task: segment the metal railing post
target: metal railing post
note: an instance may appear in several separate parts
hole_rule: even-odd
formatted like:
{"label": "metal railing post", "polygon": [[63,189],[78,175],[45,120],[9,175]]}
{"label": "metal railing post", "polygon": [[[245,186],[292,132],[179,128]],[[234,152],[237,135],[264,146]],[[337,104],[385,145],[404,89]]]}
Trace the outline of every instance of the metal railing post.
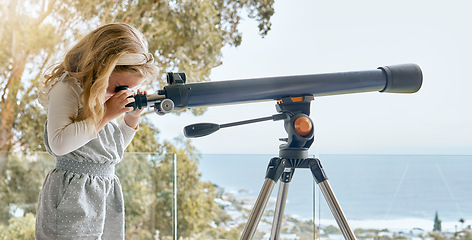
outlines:
{"label": "metal railing post", "polygon": [[177,219],[177,154],[174,153],[173,156],[173,191],[172,206],[172,210],[173,230],[172,228],[173,234],[173,240],[177,240],[178,239],[177,228],[178,224]]}

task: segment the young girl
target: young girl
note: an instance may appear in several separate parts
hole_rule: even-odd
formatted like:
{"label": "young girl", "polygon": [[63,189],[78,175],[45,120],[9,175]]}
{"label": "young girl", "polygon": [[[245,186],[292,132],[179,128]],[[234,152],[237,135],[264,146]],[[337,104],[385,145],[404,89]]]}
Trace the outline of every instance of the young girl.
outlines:
{"label": "young girl", "polygon": [[[153,57],[148,51],[147,42],[141,33],[127,24],[116,23],[102,26],[88,34],[67,53],[63,62],[54,68],[51,74],[46,76],[44,96],[42,103],[47,108],[47,119],[44,137],[46,147],[49,153],[56,157],[56,167],[48,173],[39,197],[36,225],[36,239],[124,239],[124,206],[121,185],[114,172],[115,165],[121,161],[125,149],[132,139],[137,129],[141,110],[132,111],[134,107],[126,107],[127,104],[134,101],[132,90],[114,91],[117,86],[127,86],[133,88],[141,84],[145,79],[153,77],[157,74],[157,69],[153,64]],[[114,119],[125,113],[124,120],[117,124]]]}

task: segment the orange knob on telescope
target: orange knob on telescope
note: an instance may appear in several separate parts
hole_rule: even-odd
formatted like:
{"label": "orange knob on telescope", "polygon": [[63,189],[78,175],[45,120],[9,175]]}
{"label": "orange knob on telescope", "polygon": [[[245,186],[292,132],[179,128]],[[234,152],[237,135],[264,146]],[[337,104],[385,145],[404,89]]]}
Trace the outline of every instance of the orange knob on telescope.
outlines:
{"label": "orange knob on telescope", "polygon": [[294,122],[294,126],[295,130],[298,134],[302,136],[306,136],[311,132],[312,128],[313,128],[312,123],[309,118],[305,117],[298,117]]}

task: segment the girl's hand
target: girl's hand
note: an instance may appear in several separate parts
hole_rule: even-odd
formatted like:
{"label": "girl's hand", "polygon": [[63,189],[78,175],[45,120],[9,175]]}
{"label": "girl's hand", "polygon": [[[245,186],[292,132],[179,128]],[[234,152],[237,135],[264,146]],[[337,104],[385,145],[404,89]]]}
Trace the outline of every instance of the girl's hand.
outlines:
{"label": "girl's hand", "polygon": [[[127,125],[132,128],[137,129],[139,124],[139,119],[141,114],[144,110],[144,108],[140,109],[136,108],[136,110],[132,112],[127,112],[124,117],[124,120]],[[139,88],[137,91],[137,94],[142,94],[147,95],[147,92],[145,91],[141,91]]]}
{"label": "girl's hand", "polygon": [[110,97],[105,103],[106,108],[105,109],[104,119],[108,122],[125,113],[133,110],[133,107],[126,107],[126,105],[132,102],[134,102],[134,98],[131,98],[134,94],[132,90],[121,90],[115,94]]}
{"label": "girl's hand", "polygon": [[110,97],[105,103],[105,112],[103,117],[99,124],[96,127],[96,132],[98,132],[109,122],[122,114],[133,110],[133,107],[126,107],[127,104],[133,102],[135,98],[129,97],[134,95],[133,91],[129,90],[121,90],[115,94]]}

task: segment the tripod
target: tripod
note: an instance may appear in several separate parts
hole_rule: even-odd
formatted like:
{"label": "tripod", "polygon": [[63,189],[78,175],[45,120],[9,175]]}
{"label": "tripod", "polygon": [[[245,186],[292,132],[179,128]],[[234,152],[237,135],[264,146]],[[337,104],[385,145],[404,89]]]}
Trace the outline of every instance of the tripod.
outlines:
{"label": "tripod", "polygon": [[296,168],[309,168],[316,182],[319,186],[338,225],[345,239],[350,240],[356,239],[348,224],[340,206],[329,184],[325,173],[318,158],[308,158],[308,150],[314,140],[313,121],[309,118],[310,110],[310,103],[313,98],[312,96],[302,96],[304,97],[283,98],[277,102],[277,110],[284,117],[273,120],[284,119],[284,125],[285,129],[288,134],[288,138],[280,139],[288,143],[280,145],[279,157],[274,157],[269,162],[264,183],[253,208],[240,239],[243,240],[248,240],[252,239],[255,233],[274,186],[279,179],[281,180],[275,210],[270,240],[275,240],[279,239],[282,220],[287,198],[289,185]]}
{"label": "tripod", "polygon": [[285,129],[288,134],[288,138],[279,139],[288,143],[280,145],[279,156],[271,159],[268,166],[264,183],[242,234],[241,240],[249,240],[253,238],[258,224],[272,192],[274,186],[279,179],[281,180],[272,227],[271,236],[270,240],[278,240],[290,182],[294,173],[296,168],[309,168],[315,180],[319,186],[337,223],[343,234],[345,239],[350,240],[356,240],[355,236],[350,228],[339,204],[329,184],[319,159],[313,158],[308,158],[308,150],[314,140],[313,121],[309,118],[310,110],[310,104],[314,96],[302,96],[300,97],[286,97],[278,100],[276,107],[279,114],[267,117],[225,124],[221,125],[212,123],[202,123],[189,125],[184,128],[184,133],[186,137],[199,137],[208,135],[222,128],[235,126],[269,120],[284,120],[284,125]]}

